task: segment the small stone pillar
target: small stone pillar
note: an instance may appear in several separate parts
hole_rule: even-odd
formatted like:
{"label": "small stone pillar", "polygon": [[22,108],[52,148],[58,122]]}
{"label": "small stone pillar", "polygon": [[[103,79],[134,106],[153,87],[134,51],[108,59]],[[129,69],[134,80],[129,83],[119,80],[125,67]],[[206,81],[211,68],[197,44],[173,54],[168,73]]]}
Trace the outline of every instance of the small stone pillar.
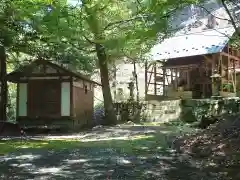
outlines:
{"label": "small stone pillar", "polygon": [[220,90],[221,80],[221,76],[217,71],[216,69],[211,77],[213,81],[212,98],[215,99],[221,99],[222,97],[220,95]]}

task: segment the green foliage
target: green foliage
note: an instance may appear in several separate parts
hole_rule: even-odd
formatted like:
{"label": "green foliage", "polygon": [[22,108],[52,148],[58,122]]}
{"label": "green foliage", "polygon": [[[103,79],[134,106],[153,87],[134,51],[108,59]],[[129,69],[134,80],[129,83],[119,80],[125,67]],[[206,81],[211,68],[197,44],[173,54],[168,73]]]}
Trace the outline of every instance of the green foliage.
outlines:
{"label": "green foliage", "polygon": [[15,121],[16,117],[16,95],[17,97],[16,88],[16,84],[9,84],[8,89],[8,99],[7,114],[7,120],[10,121]]}
{"label": "green foliage", "polygon": [[[8,54],[13,54],[17,57],[12,61],[21,64],[25,59],[21,58],[23,53],[29,55],[28,59],[37,58],[41,58],[69,64],[76,70],[83,70],[90,75],[99,63],[99,56],[104,56],[103,60],[105,64],[112,62],[127,55],[138,59],[142,59],[142,57],[155,43],[168,35],[168,28],[169,16],[173,11],[195,1],[182,0],[179,4],[172,0],[150,0],[142,1],[94,0],[83,0],[75,6],[68,3],[67,0],[39,0],[35,1],[31,0],[5,0],[0,2],[0,41],[5,48]],[[109,102],[112,97],[107,97]],[[100,51],[96,52],[99,46]],[[106,82],[109,80],[104,77]],[[106,71],[109,71],[106,65]],[[109,86],[105,84],[104,87]]]}
{"label": "green foliage", "polygon": [[[0,19],[3,19],[0,23],[0,39],[6,49],[8,54],[17,53],[17,57],[21,53],[29,54],[31,59],[39,57],[49,60],[57,61],[61,63],[68,63],[77,70],[83,70],[87,72],[92,72],[95,64],[94,61],[94,56],[92,56],[90,50],[84,42],[82,43],[80,36],[82,38],[76,23],[72,27],[74,20],[70,19],[70,10],[65,1],[57,1],[41,0],[36,1],[28,0],[24,1],[16,0],[11,1],[9,0],[5,0],[0,3],[1,8],[0,13]],[[20,60],[16,60],[15,62]]]}
{"label": "green foliage", "polygon": [[[185,122],[192,122],[190,123],[196,122],[194,125],[206,127],[211,124],[216,122],[218,119],[220,117],[227,114],[232,114],[237,113],[239,112],[239,108],[240,100],[238,99],[232,99],[214,100],[208,99],[210,100],[193,100],[186,102],[185,101],[182,105],[183,114],[186,115],[180,119]],[[190,114],[185,113],[183,112],[187,112]]]}
{"label": "green foliage", "polygon": [[146,104],[144,103],[140,103],[133,100],[130,101],[117,103],[114,103],[115,109],[118,111],[116,112],[119,116],[119,120],[122,122],[132,121],[136,123],[142,122],[146,121],[146,112],[145,114],[146,108]]}
{"label": "green foliage", "polygon": [[226,83],[222,85],[223,87],[224,92],[225,91],[232,92],[234,91],[233,84],[231,83]]}

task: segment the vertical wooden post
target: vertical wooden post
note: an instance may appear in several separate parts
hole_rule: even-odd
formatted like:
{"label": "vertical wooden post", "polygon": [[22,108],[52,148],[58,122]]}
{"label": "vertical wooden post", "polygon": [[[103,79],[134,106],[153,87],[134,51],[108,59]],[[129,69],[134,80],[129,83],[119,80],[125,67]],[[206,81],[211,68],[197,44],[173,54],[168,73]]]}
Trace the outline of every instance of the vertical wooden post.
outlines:
{"label": "vertical wooden post", "polygon": [[154,64],[154,95],[157,95],[157,89],[156,76],[157,71],[156,62]]}
{"label": "vertical wooden post", "polygon": [[18,119],[19,115],[19,94],[20,86],[18,81],[17,86],[17,91],[16,104],[16,119]]}
{"label": "vertical wooden post", "polygon": [[146,60],[145,62],[145,101],[146,99],[146,98],[148,90],[148,72],[147,74],[148,70],[148,64]]}
{"label": "vertical wooden post", "polygon": [[190,88],[190,68],[188,66],[187,71],[187,90],[191,89]]}
{"label": "vertical wooden post", "polygon": [[219,58],[220,68],[221,82],[220,86],[220,90],[223,91],[223,58],[221,54],[219,54]]}
{"label": "vertical wooden post", "polygon": [[200,92],[202,92],[202,96],[201,94],[202,98],[201,96],[202,99],[205,95],[205,82],[203,81],[204,79],[204,74],[203,69],[204,71],[203,66],[203,64],[201,64],[199,68],[198,68],[200,76],[200,79],[203,79],[201,81],[203,82],[200,82]]}
{"label": "vertical wooden post", "polygon": [[[212,65],[211,63],[212,67],[211,66],[212,70],[211,74],[213,75],[215,70],[216,64],[216,56],[214,55],[212,55]],[[212,77],[212,95],[215,87],[214,86],[214,81]]]}
{"label": "vertical wooden post", "polygon": [[115,61],[113,64],[114,73],[114,77],[113,80],[114,78],[113,83],[113,98],[114,102],[116,102],[117,96],[117,91],[116,87],[117,79],[117,69]]}
{"label": "vertical wooden post", "polygon": [[165,86],[166,86],[165,83],[166,79],[164,78],[168,78],[166,73],[166,69],[167,68],[163,67],[163,97],[166,93],[164,92],[166,91]]}
{"label": "vertical wooden post", "polygon": [[175,90],[178,91],[178,70],[179,69],[175,68]]}
{"label": "vertical wooden post", "polygon": [[[74,115],[74,93],[73,95],[74,91],[73,93],[74,89],[73,91],[74,86],[73,85],[74,81],[74,77],[71,77],[70,84],[70,114],[72,118]],[[93,96],[92,98],[94,98]]]}
{"label": "vertical wooden post", "polygon": [[233,58],[232,62],[233,60],[233,85],[234,93],[236,93],[236,72],[235,61]]}
{"label": "vertical wooden post", "polygon": [[[229,83],[229,72],[230,60],[229,56],[227,56],[227,83]],[[228,55],[230,53],[229,46],[228,47]]]}

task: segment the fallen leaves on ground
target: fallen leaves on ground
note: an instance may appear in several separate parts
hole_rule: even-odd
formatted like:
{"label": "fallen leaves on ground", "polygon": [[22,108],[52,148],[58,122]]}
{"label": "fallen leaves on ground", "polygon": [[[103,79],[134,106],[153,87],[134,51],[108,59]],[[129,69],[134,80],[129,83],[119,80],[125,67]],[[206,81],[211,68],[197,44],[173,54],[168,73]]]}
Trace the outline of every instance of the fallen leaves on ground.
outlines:
{"label": "fallen leaves on ground", "polygon": [[239,115],[231,115],[233,116],[228,116],[224,118],[220,121],[210,126],[206,129],[199,131],[195,134],[185,135],[178,138],[174,141],[174,146],[179,152],[190,155],[193,158],[201,162],[203,169],[213,171],[218,171],[220,175],[222,172],[222,177],[229,179],[240,179],[240,175],[239,171],[240,165],[240,120]]}

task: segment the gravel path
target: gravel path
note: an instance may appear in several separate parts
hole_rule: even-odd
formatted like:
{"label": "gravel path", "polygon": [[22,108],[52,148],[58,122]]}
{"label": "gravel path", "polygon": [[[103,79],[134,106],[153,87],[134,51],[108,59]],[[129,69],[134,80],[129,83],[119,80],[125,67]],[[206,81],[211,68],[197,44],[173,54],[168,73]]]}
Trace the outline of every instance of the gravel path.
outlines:
{"label": "gravel path", "polygon": [[[135,154],[125,154],[121,152],[121,149],[93,147],[84,147],[80,148],[60,150],[56,151],[51,151],[40,149],[32,150],[24,149],[16,153],[2,156],[0,160],[0,180],[28,180],[32,179],[37,180],[43,179],[44,180],[59,180],[63,179],[72,180],[144,180],[162,180],[207,180],[216,179],[214,174],[205,173],[200,166],[196,162],[192,161],[187,157],[181,156],[177,154],[172,150],[168,148],[158,150],[154,149],[146,151],[139,152]],[[160,130],[153,127],[123,127],[115,128],[97,129],[90,133],[83,133],[75,138],[81,139],[83,135],[87,139],[102,139],[108,137],[108,138],[127,137],[135,135],[153,134]]]}

